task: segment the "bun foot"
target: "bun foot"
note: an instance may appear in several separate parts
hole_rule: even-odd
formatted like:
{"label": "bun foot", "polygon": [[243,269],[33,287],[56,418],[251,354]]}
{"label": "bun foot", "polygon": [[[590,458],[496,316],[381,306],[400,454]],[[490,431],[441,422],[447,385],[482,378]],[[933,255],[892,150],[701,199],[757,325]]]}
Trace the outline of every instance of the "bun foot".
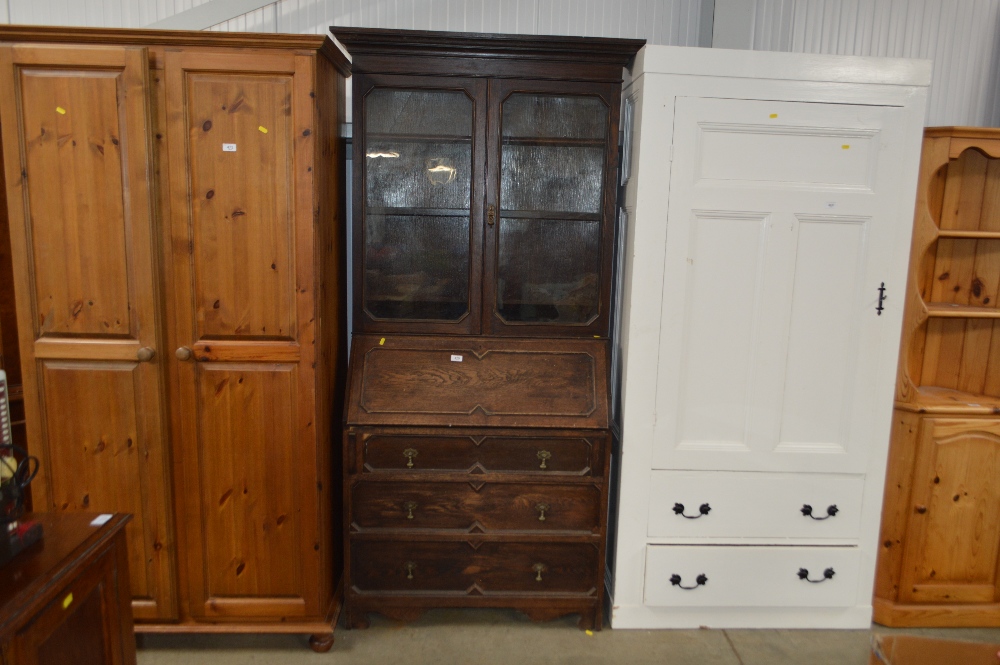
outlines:
{"label": "bun foot", "polygon": [[331,632],[326,634],[314,634],[309,637],[309,645],[312,650],[317,653],[325,653],[330,651],[334,643],[334,636]]}

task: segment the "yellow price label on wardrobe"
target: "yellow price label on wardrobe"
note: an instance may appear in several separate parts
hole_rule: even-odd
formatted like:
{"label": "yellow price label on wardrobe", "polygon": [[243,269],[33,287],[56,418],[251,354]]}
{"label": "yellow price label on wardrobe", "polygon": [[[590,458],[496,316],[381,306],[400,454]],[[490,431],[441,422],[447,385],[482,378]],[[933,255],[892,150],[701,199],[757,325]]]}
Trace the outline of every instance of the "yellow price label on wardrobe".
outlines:
{"label": "yellow price label on wardrobe", "polygon": [[268,129],[262,126],[259,126],[258,129],[261,132],[265,134],[269,133],[268,132]]}
{"label": "yellow price label on wardrobe", "polygon": [[385,338],[381,338],[379,344],[380,346],[384,345],[385,341],[386,341]]}
{"label": "yellow price label on wardrobe", "polygon": [[62,115],[65,115],[67,111],[63,108],[58,106],[56,108],[56,112]]}
{"label": "yellow price label on wardrobe", "polygon": [[70,593],[63,599],[62,606],[64,610],[69,608],[69,606],[74,602],[74,597],[72,593]]}

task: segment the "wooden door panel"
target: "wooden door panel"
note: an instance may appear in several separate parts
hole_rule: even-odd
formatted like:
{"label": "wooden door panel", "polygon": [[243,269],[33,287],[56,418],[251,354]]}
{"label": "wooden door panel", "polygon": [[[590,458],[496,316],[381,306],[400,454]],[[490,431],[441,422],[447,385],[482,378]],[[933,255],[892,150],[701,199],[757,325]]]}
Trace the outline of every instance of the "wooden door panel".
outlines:
{"label": "wooden door panel", "polygon": [[[23,46],[0,48],[0,117],[2,128],[29,448],[40,458],[42,471],[34,487],[35,509],[128,512],[136,516],[128,531],[136,618],[167,619],[177,617],[172,521],[166,467],[162,365],[160,358],[153,207],[151,202],[148,109],[148,55],[144,48],[93,47],[82,51],[77,48]],[[140,348],[148,362],[137,362]]]}
{"label": "wooden door panel", "polygon": [[315,414],[315,297],[312,190],[314,140],[313,61],[310,56],[166,53],[165,59],[166,96],[184,106],[167,116],[170,186],[170,279],[172,334],[185,360],[176,365],[178,467],[188,493],[184,498],[191,615],[197,618],[319,616],[323,600],[319,522]]}
{"label": "wooden door panel", "polygon": [[198,465],[202,495],[202,517],[207,534],[205,569],[206,585],[212,597],[241,596],[292,596],[300,594],[302,568],[290,564],[298,558],[303,525],[298,511],[300,484],[291,481],[300,467],[303,451],[288,444],[288,433],[295,430],[297,405],[297,365],[245,364],[209,364],[198,370],[200,454]]}
{"label": "wooden door panel", "polygon": [[21,119],[27,174],[27,198],[31,213],[27,233],[31,236],[35,306],[39,334],[131,335],[134,328],[129,310],[130,294],[126,257],[127,227],[121,138],[128,131],[116,97],[124,74],[123,70],[98,72],[25,68],[20,70]]}
{"label": "wooden door panel", "polygon": [[1000,422],[988,419],[941,419],[925,419],[922,426],[913,485],[913,511],[910,518],[911,535],[907,539],[900,593],[901,600],[908,602],[967,602],[990,603],[1000,600],[997,585],[1000,544],[994,536],[1000,529]]}
{"label": "wooden door panel", "polygon": [[293,121],[291,114],[292,75],[190,74],[186,81],[190,159],[191,216],[194,241],[195,294],[199,339],[240,338],[292,338],[296,336],[292,181]]}

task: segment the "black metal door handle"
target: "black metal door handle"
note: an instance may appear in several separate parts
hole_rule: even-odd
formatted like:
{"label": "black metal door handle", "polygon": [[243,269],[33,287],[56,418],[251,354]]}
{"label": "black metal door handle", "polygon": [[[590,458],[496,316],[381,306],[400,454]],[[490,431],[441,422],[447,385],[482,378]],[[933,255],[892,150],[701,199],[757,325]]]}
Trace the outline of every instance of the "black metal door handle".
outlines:
{"label": "black metal door handle", "polygon": [[704,574],[699,574],[696,578],[696,584],[693,586],[684,586],[682,583],[682,577],[677,574],[673,574],[670,578],[671,584],[685,590],[692,590],[697,588],[700,586],[705,585],[708,580],[707,576]]}
{"label": "black metal door handle", "polygon": [[812,506],[808,504],[804,504],[801,509],[802,515],[809,517],[814,520],[819,521],[825,520],[836,515],[839,511],[838,507],[835,504],[828,506],[826,515],[822,517],[817,517],[813,514],[813,510]]}
{"label": "black metal door handle", "polygon": [[877,307],[876,308],[877,314],[879,317],[884,309],[883,303],[886,298],[885,291],[885,283],[881,281],[880,287],[878,287],[879,294]]}
{"label": "black metal door handle", "polygon": [[804,568],[800,568],[798,572],[798,576],[800,580],[804,580],[811,583],[821,583],[833,578],[835,574],[835,570],[831,567],[824,570],[822,579],[818,579],[814,580],[809,578],[809,571]]}
{"label": "black metal door handle", "polygon": [[681,503],[675,503],[673,507],[673,511],[675,515],[679,515],[688,519],[699,519],[700,517],[708,515],[711,510],[709,503],[704,503],[700,505],[698,515],[689,516],[685,514],[685,506]]}

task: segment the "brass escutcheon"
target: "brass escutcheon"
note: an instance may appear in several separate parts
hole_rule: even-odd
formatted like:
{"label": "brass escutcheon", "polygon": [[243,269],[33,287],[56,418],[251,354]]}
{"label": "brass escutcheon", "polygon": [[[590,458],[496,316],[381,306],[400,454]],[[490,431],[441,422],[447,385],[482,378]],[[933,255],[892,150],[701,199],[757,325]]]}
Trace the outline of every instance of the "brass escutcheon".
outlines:
{"label": "brass escutcheon", "polygon": [[546,570],[546,566],[541,563],[537,563],[533,565],[533,569],[536,573],[535,581],[542,582],[542,572]]}
{"label": "brass escutcheon", "polygon": [[538,519],[543,522],[546,521],[545,511],[549,511],[550,507],[547,503],[538,503],[535,507],[536,511],[540,514]]}
{"label": "brass escutcheon", "polygon": [[542,461],[541,462],[539,468],[542,469],[548,469],[546,462],[552,458],[552,452],[545,450],[539,450],[537,454],[538,459]]}
{"label": "brass escutcheon", "polygon": [[403,507],[407,512],[406,518],[411,520],[414,519],[413,511],[418,507],[417,503],[413,501],[408,501],[404,503]]}
{"label": "brass escutcheon", "polygon": [[407,468],[413,468],[414,466],[413,458],[414,458],[418,455],[418,451],[413,448],[408,448],[403,451],[403,455],[407,458]]}
{"label": "brass escutcheon", "polygon": [[407,575],[407,579],[414,579],[413,575],[413,571],[417,568],[415,563],[411,561],[407,561],[404,565]]}

